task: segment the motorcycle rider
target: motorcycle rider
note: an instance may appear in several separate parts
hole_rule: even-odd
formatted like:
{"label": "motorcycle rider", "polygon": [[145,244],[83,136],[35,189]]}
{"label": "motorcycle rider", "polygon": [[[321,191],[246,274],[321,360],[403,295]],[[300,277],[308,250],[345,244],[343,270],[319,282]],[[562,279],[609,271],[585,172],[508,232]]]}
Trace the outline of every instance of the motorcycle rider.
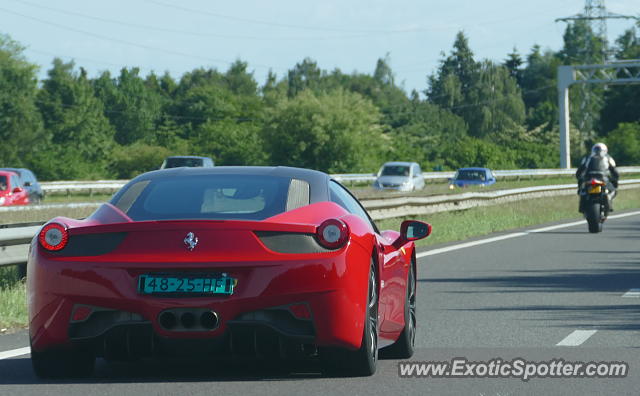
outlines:
{"label": "motorcycle rider", "polygon": [[[615,160],[609,155],[607,146],[603,143],[597,143],[593,145],[590,155],[583,157],[575,175],[577,177],[579,194],[586,177],[592,174],[603,175],[608,192],[608,210],[613,211],[612,199],[617,195],[617,191],[619,176],[616,166]],[[579,211],[583,214],[585,197],[581,193],[580,200]]]}

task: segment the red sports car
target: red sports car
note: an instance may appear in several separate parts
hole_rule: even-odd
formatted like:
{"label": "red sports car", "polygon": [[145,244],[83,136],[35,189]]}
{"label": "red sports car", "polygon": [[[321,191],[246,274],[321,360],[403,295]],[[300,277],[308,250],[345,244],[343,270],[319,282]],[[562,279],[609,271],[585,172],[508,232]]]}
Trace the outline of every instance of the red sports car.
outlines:
{"label": "red sports car", "polygon": [[24,189],[17,173],[10,171],[0,170],[0,206],[23,205],[29,204],[28,192],[24,190]]}
{"label": "red sports car", "polygon": [[356,375],[374,374],[379,349],[384,348],[390,356],[408,358],[413,354],[416,320],[416,262],[413,241],[430,235],[431,225],[416,221],[403,221],[400,231],[379,231],[364,209],[348,190],[324,173],[305,169],[281,167],[219,167],[211,168],[180,168],[149,172],[133,179],[84,221],[58,217],[45,224],[30,246],[27,281],[32,365],[40,377],[90,376],[97,356],[113,361],[164,355],[248,356],[269,359],[319,358],[325,370]]}

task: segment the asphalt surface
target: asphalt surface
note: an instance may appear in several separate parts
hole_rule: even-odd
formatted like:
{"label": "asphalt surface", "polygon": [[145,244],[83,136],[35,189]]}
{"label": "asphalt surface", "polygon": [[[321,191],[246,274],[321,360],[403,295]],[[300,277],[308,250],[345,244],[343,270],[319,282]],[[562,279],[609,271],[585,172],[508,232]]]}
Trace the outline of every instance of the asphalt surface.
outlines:
{"label": "asphalt surface", "polygon": [[[522,358],[528,361],[621,361],[630,364],[627,378],[579,378],[565,379],[535,378],[525,381],[518,378],[399,378],[398,360],[380,360],[376,375],[366,378],[334,378],[321,376],[313,365],[295,368],[294,373],[283,373],[267,367],[248,368],[242,363],[235,365],[208,364],[183,361],[147,361],[125,364],[109,364],[99,359],[94,377],[88,380],[42,381],[33,376],[28,355],[0,359],[0,394],[102,395],[107,394],[238,394],[245,395],[332,394],[369,395],[412,394],[499,395],[544,394],[582,395],[598,394],[637,395],[640,389],[640,293],[628,291],[640,288],[640,217],[639,213],[608,219],[601,234],[589,234],[585,223],[570,226],[544,227],[498,234],[472,241],[473,246],[462,247],[458,244],[432,247],[421,252],[418,271],[418,318],[417,351],[410,362],[447,361],[461,356],[471,361]],[[0,336],[0,353],[29,345],[26,332]]]}

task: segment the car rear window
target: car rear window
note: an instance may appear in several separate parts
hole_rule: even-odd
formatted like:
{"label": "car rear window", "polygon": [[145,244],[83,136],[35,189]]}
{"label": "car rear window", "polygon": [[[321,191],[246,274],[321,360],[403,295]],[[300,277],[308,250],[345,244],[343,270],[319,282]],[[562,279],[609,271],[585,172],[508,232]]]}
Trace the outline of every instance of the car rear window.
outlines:
{"label": "car rear window", "polygon": [[7,189],[7,177],[3,175],[0,175],[0,191],[3,191]]}
{"label": "car rear window", "polygon": [[383,167],[383,169],[381,173],[381,176],[409,176],[409,168],[408,166],[388,165]]}
{"label": "car rear window", "polygon": [[[292,185],[292,179],[284,177],[249,175],[193,175],[140,181],[128,186],[120,193],[116,195],[111,203],[118,207],[135,221],[181,219],[234,219],[261,220],[309,203],[308,183],[296,180]],[[299,183],[307,184],[307,189],[299,188]]]}
{"label": "car rear window", "polygon": [[457,179],[462,180],[480,180],[484,181],[486,177],[485,172],[484,170],[461,170],[463,171],[458,171],[458,174]]}
{"label": "car rear window", "polygon": [[167,158],[165,168],[186,167],[203,167],[203,159],[199,158]]}

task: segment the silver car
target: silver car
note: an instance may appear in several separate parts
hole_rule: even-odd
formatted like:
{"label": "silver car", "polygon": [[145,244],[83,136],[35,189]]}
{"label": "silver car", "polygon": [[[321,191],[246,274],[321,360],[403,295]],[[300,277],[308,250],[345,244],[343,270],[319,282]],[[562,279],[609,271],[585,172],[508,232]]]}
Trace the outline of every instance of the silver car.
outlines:
{"label": "silver car", "polygon": [[414,162],[386,162],[380,169],[377,175],[377,178],[373,185],[374,189],[384,190],[389,189],[401,191],[410,191],[423,189],[425,185],[421,169],[418,163]]}

